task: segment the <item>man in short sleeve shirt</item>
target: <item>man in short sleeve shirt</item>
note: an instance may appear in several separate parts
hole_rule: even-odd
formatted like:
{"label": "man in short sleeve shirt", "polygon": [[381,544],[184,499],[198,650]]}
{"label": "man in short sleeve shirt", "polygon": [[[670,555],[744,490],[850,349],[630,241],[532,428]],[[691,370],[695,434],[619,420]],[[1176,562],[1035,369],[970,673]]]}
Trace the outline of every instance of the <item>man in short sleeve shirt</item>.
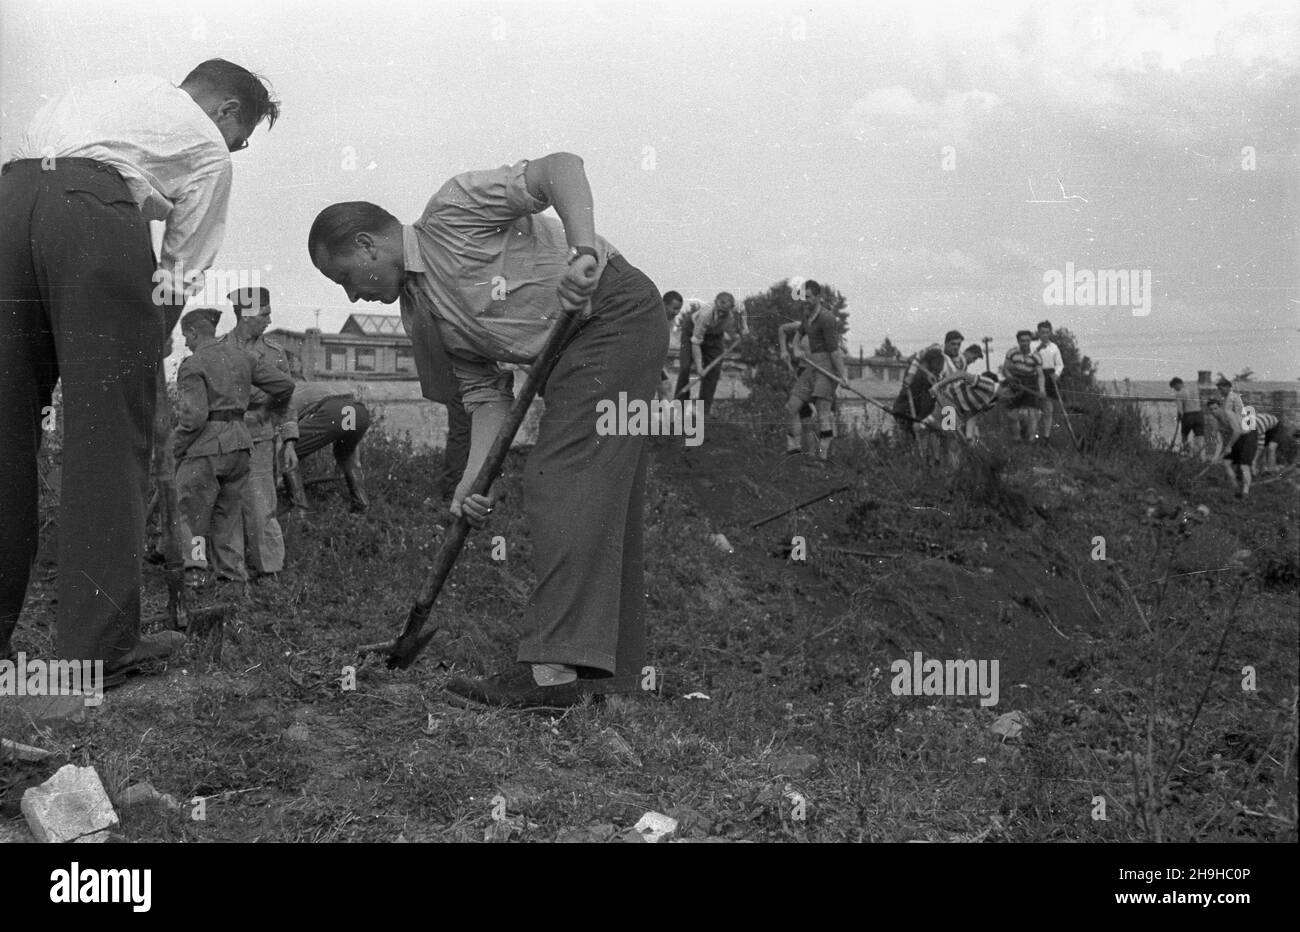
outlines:
{"label": "man in short sleeve shirt", "polygon": [[[595,231],[591,192],[580,157],[558,152],[544,158],[458,175],[440,188],[415,224],[404,226],[385,210],[367,202],[337,203],[319,214],[309,233],[309,252],[318,269],[343,288],[350,300],[400,301],[425,396],[441,403],[458,391],[472,419],[470,462],[450,509],[478,526],[487,522],[495,497],[467,494],[513,402],[512,376],[499,363],[533,364],[561,313],[561,301],[578,306],[581,324],[549,376],[538,438],[525,467],[523,503],[529,521],[537,586],[529,601],[517,666],[496,676],[452,681],[447,691],[459,701],[489,706],[568,707],[593,694],[635,691],[646,659],[642,538],[646,448],[643,435],[597,433],[599,406],[652,400],[662,367],[668,325],[658,288]],[[561,222],[539,214],[553,206]]]}

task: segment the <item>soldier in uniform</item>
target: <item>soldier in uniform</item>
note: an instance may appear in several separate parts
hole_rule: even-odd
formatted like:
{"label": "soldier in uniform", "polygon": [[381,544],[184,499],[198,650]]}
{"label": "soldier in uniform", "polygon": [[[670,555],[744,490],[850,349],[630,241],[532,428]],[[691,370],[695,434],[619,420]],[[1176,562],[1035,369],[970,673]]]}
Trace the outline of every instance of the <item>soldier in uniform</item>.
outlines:
{"label": "soldier in uniform", "polygon": [[242,498],[249,472],[249,459],[253,444],[243,419],[254,386],[276,404],[287,403],[295,388],[291,378],[267,360],[242,351],[232,341],[216,339],[215,330],[220,310],[200,309],[188,312],[181,320],[181,332],[192,354],[181,363],[177,379],[179,415],[173,438],[187,584],[195,587],[203,582],[208,566],[206,546],[200,546],[200,540],[210,535],[217,578],[240,582],[246,581],[242,547]]}
{"label": "soldier in uniform", "polygon": [[370,416],[367,408],[343,385],[335,385],[324,382],[300,382],[296,387],[284,427],[283,473],[295,508],[306,510],[305,494],[296,469],[302,459],[332,443],[334,458],[343,473],[349,490],[352,512],[365,512],[369,507],[360,460],[360,443],[370,425]]}
{"label": "soldier in uniform", "polygon": [[[275,399],[254,386],[244,420],[253,444],[250,458],[249,473],[243,496],[243,544],[246,563],[253,579],[272,577],[283,569],[285,552],[282,531],[276,518],[275,463],[275,444],[281,436],[288,407],[288,399]],[[233,291],[228,295],[237,316],[237,325],[222,339],[266,362],[291,377],[287,357],[281,345],[262,336],[270,323],[271,310],[269,292],[264,288],[244,288]]]}

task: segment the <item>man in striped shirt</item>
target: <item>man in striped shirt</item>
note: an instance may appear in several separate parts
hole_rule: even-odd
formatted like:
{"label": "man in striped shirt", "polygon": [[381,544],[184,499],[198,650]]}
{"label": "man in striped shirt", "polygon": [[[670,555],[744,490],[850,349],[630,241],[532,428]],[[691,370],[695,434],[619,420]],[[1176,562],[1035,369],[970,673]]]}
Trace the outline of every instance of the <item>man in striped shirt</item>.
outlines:
{"label": "man in striped shirt", "polygon": [[1007,390],[1015,423],[1015,439],[1032,444],[1037,438],[1041,399],[1045,398],[1044,373],[1040,358],[1032,350],[1033,333],[1028,330],[1021,330],[1016,335],[1017,347],[1007,352],[1001,371],[1008,384]]}
{"label": "man in striped shirt", "polygon": [[999,387],[997,376],[991,373],[980,373],[964,370],[944,377],[929,390],[935,401],[935,409],[925,420],[923,426],[939,433],[947,459],[951,465],[956,465],[957,459],[958,434],[969,437],[968,430],[977,415],[992,408],[998,399]]}
{"label": "man in striped shirt", "polygon": [[1256,463],[1263,457],[1263,465],[1262,472],[1271,472],[1277,469],[1276,459],[1279,443],[1286,427],[1280,417],[1264,412],[1255,411],[1254,416],[1257,432],[1260,437],[1260,448],[1256,456]]}

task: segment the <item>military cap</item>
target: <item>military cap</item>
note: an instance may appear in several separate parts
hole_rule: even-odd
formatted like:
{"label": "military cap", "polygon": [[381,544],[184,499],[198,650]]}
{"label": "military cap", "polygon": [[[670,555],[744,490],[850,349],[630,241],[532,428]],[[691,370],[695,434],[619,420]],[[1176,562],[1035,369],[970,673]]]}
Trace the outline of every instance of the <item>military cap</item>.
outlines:
{"label": "military cap", "polygon": [[241,288],[228,293],[227,298],[232,304],[237,317],[254,316],[270,311],[270,298],[269,291],[265,288]]}
{"label": "military cap", "polygon": [[187,327],[196,320],[205,320],[210,323],[214,331],[219,323],[222,312],[218,309],[212,308],[196,308],[184,314],[180,321],[182,329]]}

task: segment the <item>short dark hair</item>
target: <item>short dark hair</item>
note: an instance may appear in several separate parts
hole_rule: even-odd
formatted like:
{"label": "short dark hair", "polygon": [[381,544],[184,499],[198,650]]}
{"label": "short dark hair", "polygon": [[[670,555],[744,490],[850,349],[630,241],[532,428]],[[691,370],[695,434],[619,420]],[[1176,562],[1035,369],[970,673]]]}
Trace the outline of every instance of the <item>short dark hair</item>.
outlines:
{"label": "short dark hair", "polygon": [[179,321],[182,332],[189,330],[214,335],[221,312],[217,309],[207,308],[198,308],[185,313]]}
{"label": "short dark hair", "polygon": [[189,73],[182,82],[182,86],[195,87],[233,96],[239,103],[244,124],[251,128],[255,127],[265,118],[268,130],[272,128],[280,115],[280,102],[272,98],[265,78],[227,60],[217,58],[202,62]]}
{"label": "short dark hair", "polygon": [[730,299],[734,305],[735,301],[734,295],[729,292],[723,291],[718,293],[715,297],[715,304],[723,298],[725,297]]}
{"label": "short dark hair", "polygon": [[1221,377],[1217,382],[1216,385],[1221,388],[1226,387],[1231,388],[1233,384],[1230,380],[1225,377]]}
{"label": "short dark hair", "polygon": [[936,347],[931,347],[922,352],[920,359],[922,364],[928,366],[935,362],[942,362],[944,358],[942,350]]}
{"label": "short dark hair", "polygon": [[944,342],[945,344],[954,340],[963,341],[964,337],[958,330],[951,330],[945,335]]}
{"label": "short dark hair", "polygon": [[1174,377],[1169,381],[1169,386],[1175,390],[1181,387],[1184,383],[1182,379],[1178,377]]}
{"label": "short dark hair", "polygon": [[320,212],[310,228],[308,242],[309,255],[314,263],[317,250],[322,249],[332,257],[352,243],[359,233],[375,233],[400,222],[390,213],[370,202],[355,201],[332,204]]}
{"label": "short dark hair", "polygon": [[808,279],[803,283],[804,293],[815,297],[819,297],[822,290],[820,285],[816,280]]}
{"label": "short dark hair", "polygon": [[1039,321],[1035,328],[1039,329],[1045,328],[1052,332],[1052,326],[1051,322],[1047,320]]}
{"label": "short dark hair", "polygon": [[1024,329],[1017,331],[1016,336],[1017,343],[1022,336],[1026,336],[1031,339],[1035,336],[1034,332],[1027,329]]}
{"label": "short dark hair", "polygon": [[671,290],[663,294],[662,301],[666,304],[673,301],[675,301],[682,304],[683,299],[680,293],[674,290]]}
{"label": "short dark hair", "polygon": [[982,359],[984,356],[983,350],[979,344],[972,343],[963,350],[963,354],[972,354],[974,359]]}

